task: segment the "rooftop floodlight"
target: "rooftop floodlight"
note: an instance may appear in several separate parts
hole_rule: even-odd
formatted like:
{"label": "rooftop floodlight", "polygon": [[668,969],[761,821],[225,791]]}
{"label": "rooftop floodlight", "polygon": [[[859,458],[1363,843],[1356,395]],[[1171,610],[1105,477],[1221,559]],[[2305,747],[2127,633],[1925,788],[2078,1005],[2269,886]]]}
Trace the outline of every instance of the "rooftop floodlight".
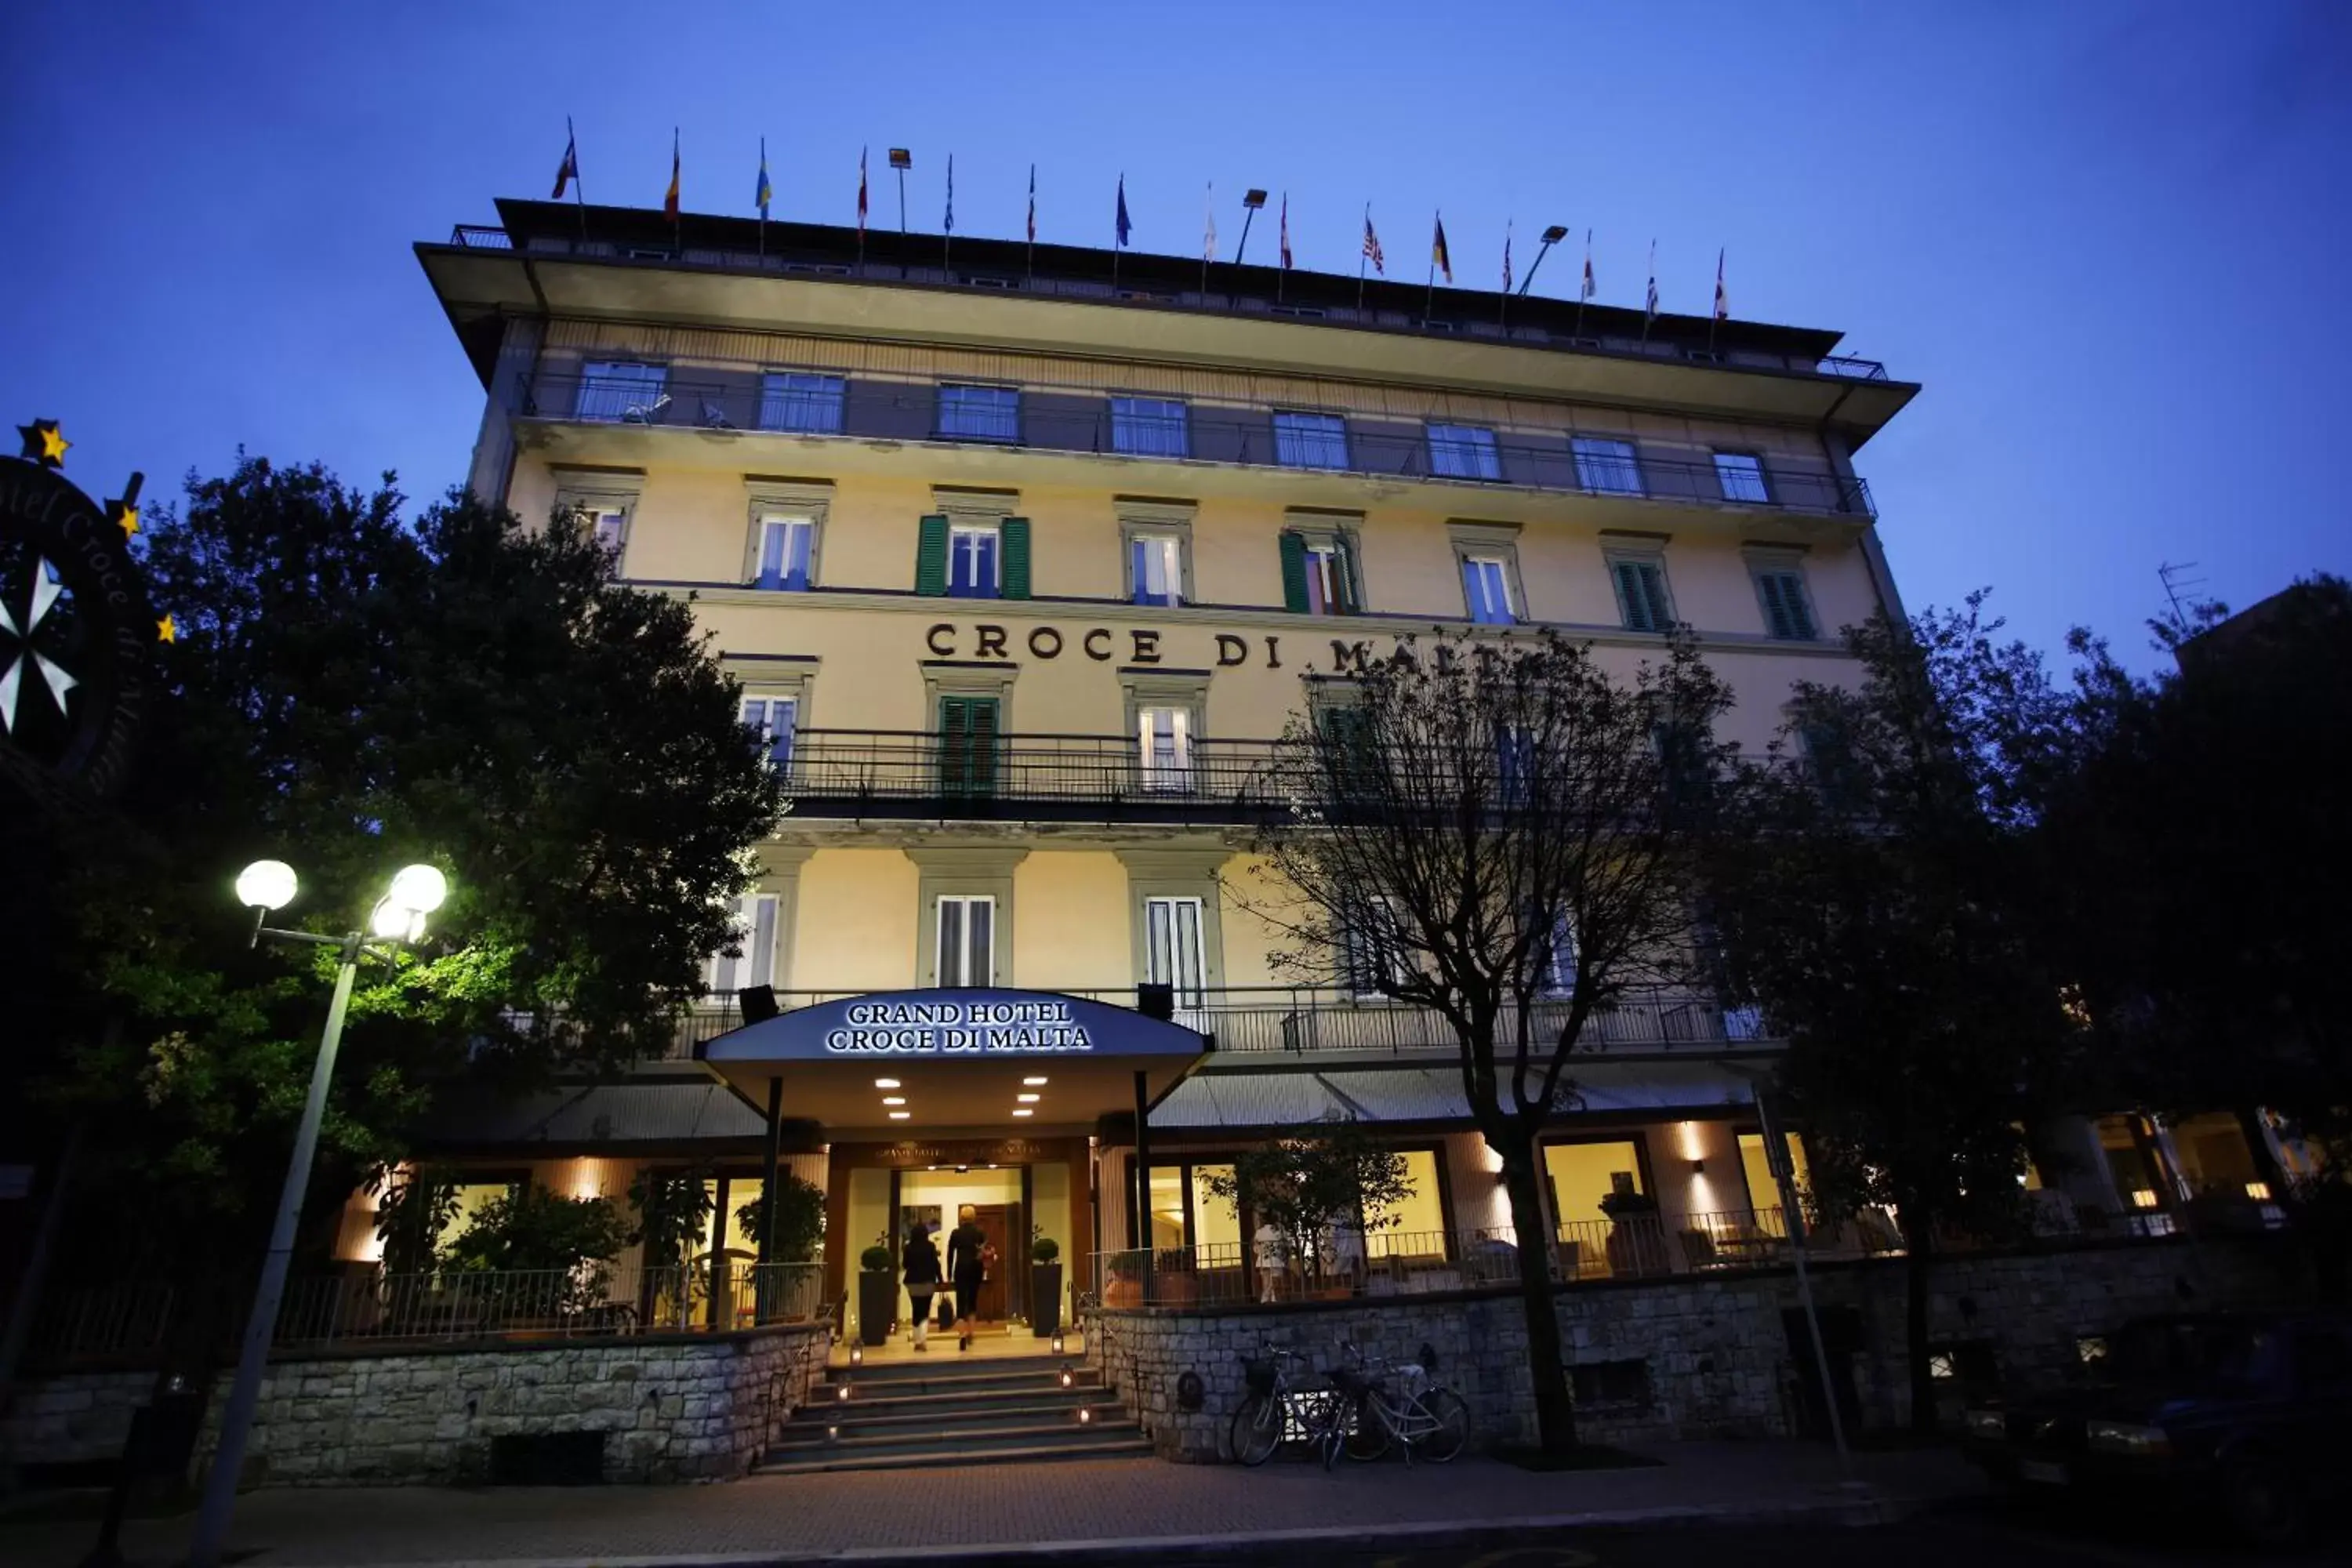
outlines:
{"label": "rooftop floodlight", "polygon": [[241,872],[235,883],[235,889],[243,906],[260,911],[274,911],[289,904],[295,895],[298,884],[296,873],[286,862],[266,858],[251,864]]}
{"label": "rooftop floodlight", "polygon": [[1526,294],[1550,247],[1567,237],[1569,232],[1565,226],[1554,225],[1546,227],[1539,236],[1540,243],[1538,254],[1529,267],[1517,290],[1521,296]]}
{"label": "rooftop floodlight", "polygon": [[446,899],[447,888],[446,879],[441,871],[430,865],[412,863],[396,873],[391,884],[390,898],[417,915],[428,914],[438,909]]}
{"label": "rooftop floodlight", "polygon": [[909,149],[900,148],[890,148],[887,153],[888,163],[893,169],[905,170],[911,167],[911,154]]}
{"label": "rooftop floodlight", "polygon": [[1567,237],[1568,231],[1565,226],[1554,225],[1547,227],[1540,236],[1541,241],[1546,244],[1554,244]]}
{"label": "rooftop floodlight", "polygon": [[1244,206],[1248,209],[1255,210],[1262,208],[1267,198],[1267,191],[1254,188],[1245,191],[1242,199]]}

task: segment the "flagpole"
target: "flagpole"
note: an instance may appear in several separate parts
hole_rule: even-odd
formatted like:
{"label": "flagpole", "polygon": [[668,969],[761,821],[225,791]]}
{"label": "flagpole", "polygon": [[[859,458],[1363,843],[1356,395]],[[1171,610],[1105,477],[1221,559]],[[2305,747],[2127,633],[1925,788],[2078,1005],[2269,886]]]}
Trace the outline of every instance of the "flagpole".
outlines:
{"label": "flagpole", "polygon": [[1027,247],[1024,273],[1024,287],[1034,287],[1034,162],[1030,173],[1026,231]]}
{"label": "flagpole", "polygon": [[1368,202],[1365,206],[1364,216],[1365,233],[1367,243],[1360,246],[1359,287],[1356,307],[1360,313],[1363,307],[1365,270],[1369,257],[1369,237],[1370,234]]}
{"label": "flagpole", "polygon": [[1654,238],[1650,252],[1648,278],[1645,295],[1644,324],[1640,342],[1645,347],[1655,315],[1655,289],[1654,281],[1655,261],[1655,242]]}
{"label": "flagpole", "polygon": [[1724,268],[1725,251],[1719,248],[1717,275],[1714,305],[1710,316],[1708,353],[1711,359],[1715,352],[1717,329],[1724,311]]}
{"label": "flagpole", "polygon": [[1212,247],[1211,239],[1213,235],[1213,183],[1210,182],[1204,194],[1204,233],[1201,285],[1202,303],[1205,307],[1207,302],[1210,254]]}
{"label": "flagpole", "polygon": [[572,183],[575,192],[582,240],[584,246],[587,238],[584,207],[584,185],[580,178],[576,154],[576,133],[573,129],[572,117],[567,114],[567,145],[571,152],[572,165]]}
{"label": "flagpole", "polygon": [[1507,236],[1503,283],[1498,304],[1498,326],[1507,337],[1507,301],[1509,297],[1510,280],[1508,262],[1510,255],[1512,221],[1507,218]]}
{"label": "flagpole", "polygon": [[673,205],[674,244],[682,253],[682,167],[680,160],[679,136],[678,128],[674,125],[673,172],[672,188],[677,192],[677,198]]}
{"label": "flagpole", "polygon": [[[1436,247],[1433,241],[1427,276],[1424,308],[1423,329],[1425,333],[1429,329],[1429,318],[1433,307],[1433,280],[1436,268]],[[1435,219],[1435,233],[1442,233],[1442,215]]]}
{"label": "flagpole", "polygon": [[1114,253],[1111,280],[1115,297],[1117,293],[1120,260],[1124,246],[1124,238],[1119,230],[1118,218],[1124,214],[1123,193],[1123,171],[1118,183],[1118,208],[1115,214]]}
{"label": "flagpole", "polygon": [[1575,321],[1575,335],[1580,338],[1583,316],[1586,303],[1590,294],[1591,231],[1589,227],[1584,275],[1580,280],[1579,299]]}
{"label": "flagpole", "polygon": [[[764,260],[764,231],[767,219],[767,201],[761,200],[758,233],[757,254],[760,259]],[[766,191],[767,178],[763,134],[760,140],[761,155],[760,165],[760,175],[762,194]]]}
{"label": "flagpole", "polygon": [[946,280],[951,283],[952,199],[952,153],[948,161],[947,204],[944,215],[943,232],[943,271],[949,274]]}
{"label": "flagpole", "polygon": [[857,262],[859,277],[863,277],[866,248],[868,199],[867,163],[867,149],[861,146],[860,180],[858,193],[858,226]]}

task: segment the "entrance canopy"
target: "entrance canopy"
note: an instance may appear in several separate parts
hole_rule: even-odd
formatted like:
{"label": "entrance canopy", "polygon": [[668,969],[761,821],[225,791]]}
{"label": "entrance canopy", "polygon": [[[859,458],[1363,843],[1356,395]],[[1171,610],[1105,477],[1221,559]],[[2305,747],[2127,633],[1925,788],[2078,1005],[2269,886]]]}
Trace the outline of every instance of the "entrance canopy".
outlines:
{"label": "entrance canopy", "polygon": [[878,1131],[1087,1123],[1105,1114],[1135,1110],[1139,1072],[1147,1104],[1156,1104],[1190,1073],[1210,1048],[1210,1040],[1196,1031],[1129,1009],[1054,993],[973,987],[872,993],[801,1007],[703,1042],[696,1051],[708,1068],[764,1111],[771,1079],[781,1081],[782,1114],[840,1131],[868,1129]]}

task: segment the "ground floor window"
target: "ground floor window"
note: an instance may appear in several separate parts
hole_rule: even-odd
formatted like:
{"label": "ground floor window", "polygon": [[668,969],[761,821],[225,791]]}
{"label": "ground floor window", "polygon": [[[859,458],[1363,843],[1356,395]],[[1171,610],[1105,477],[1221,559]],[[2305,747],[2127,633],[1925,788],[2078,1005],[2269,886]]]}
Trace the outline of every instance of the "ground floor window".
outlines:
{"label": "ground floor window", "polygon": [[1405,1179],[1411,1189],[1407,1196],[1391,1207],[1366,1212],[1366,1252],[1370,1258],[1443,1257],[1450,1255],[1446,1207],[1438,1151],[1426,1148],[1399,1150],[1405,1161]]}
{"label": "ground floor window", "polygon": [[2168,1235],[2171,1227],[2160,1161],[2136,1116],[2100,1117],[2094,1125],[2116,1190],[2129,1212],[2141,1217],[2143,1225]]}
{"label": "ground floor window", "polygon": [[[1738,1147],[1750,1209],[1776,1208],[1781,1202],[1780,1188],[1770,1170],[1764,1137],[1760,1131],[1744,1131],[1738,1133]],[[1801,1194],[1809,1185],[1808,1165],[1802,1142],[1796,1133],[1784,1133],[1794,1182]]]}
{"label": "ground floor window", "polygon": [[1562,1239],[1604,1236],[1612,1221],[1601,1205],[1615,1192],[1646,1194],[1652,1191],[1641,1141],[1637,1137],[1550,1142],[1544,1146],[1544,1168]]}

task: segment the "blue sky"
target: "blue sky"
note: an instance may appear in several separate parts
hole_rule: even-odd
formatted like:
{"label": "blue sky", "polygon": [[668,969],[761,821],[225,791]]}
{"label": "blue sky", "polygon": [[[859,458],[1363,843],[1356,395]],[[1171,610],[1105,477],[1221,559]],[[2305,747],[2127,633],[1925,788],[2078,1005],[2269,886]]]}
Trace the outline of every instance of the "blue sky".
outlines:
{"label": "blue sky", "polygon": [[[1594,228],[1601,298],[1635,304],[1654,236],[1665,309],[1703,311],[1722,245],[1735,315],[1843,329],[1848,346],[1927,390],[1857,460],[1879,499],[1889,556],[1913,608],[1989,584],[2019,632],[2043,645],[2086,621],[2145,663],[2138,623],[2158,605],[2158,563],[2195,560],[2210,592],[2242,606],[2314,567],[2352,573],[2343,459],[2352,384],[2341,372],[2352,185],[2352,5],[2258,0],[2232,6],[2118,0],[1685,5],[1198,3],[1171,10],[1036,0],[1018,7],[417,4],[367,7],[252,2],[229,7],[130,4],[52,6],[11,32],[12,83],[0,97],[0,415],[57,415],[76,444],[68,471],[101,496],[142,467],[155,495],[251,452],[327,462],[355,481],[394,468],[411,497],[436,495],[464,471],[480,396],[408,247],[494,216],[492,197],[546,195],[572,113],[592,200],[657,205],[679,125],[689,210],[749,211],[760,135],[767,136],[777,216],[849,222],[859,145],[913,147],[910,222],[937,229],[947,153],[955,153],[960,233],[1017,235],[1028,164],[1037,163],[1042,237],[1107,244],[1114,182],[1124,170],[1139,248],[1196,254],[1205,183],[1215,181],[1228,255],[1244,185],[1287,189],[1299,265],[1349,271],[1367,198],[1396,271],[1418,276],[1432,210],[1442,205],[1459,279],[1495,279],[1506,217],[1517,216],[1521,267],[1545,223]],[[1538,291],[1570,291],[1574,262],[1555,255]],[[877,176],[877,221],[895,222],[895,188]]]}

